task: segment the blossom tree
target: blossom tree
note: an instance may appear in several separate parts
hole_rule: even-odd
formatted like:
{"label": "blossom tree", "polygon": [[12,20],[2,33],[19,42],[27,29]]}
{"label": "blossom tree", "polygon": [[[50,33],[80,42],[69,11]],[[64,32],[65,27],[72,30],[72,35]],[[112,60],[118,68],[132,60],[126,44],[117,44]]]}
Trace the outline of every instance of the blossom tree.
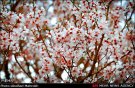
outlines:
{"label": "blossom tree", "polygon": [[[0,80],[4,79],[13,80],[10,82],[17,83],[22,83],[27,82],[36,83],[135,83],[135,69],[134,71],[135,65],[135,29],[134,31],[135,25],[135,1],[133,0],[128,1],[116,0],[58,0],[52,1],[26,0],[22,0],[8,1],[2,0],[0,3],[1,8],[0,17],[1,21],[0,22],[0,69],[1,74]],[[63,75],[66,77],[65,79]]]}

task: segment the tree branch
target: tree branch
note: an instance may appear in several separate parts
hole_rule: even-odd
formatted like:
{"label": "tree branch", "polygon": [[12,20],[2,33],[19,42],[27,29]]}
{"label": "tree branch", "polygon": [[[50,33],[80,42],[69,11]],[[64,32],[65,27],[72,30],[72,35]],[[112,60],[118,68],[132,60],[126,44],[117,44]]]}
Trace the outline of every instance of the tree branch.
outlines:
{"label": "tree branch", "polygon": [[97,45],[96,44],[95,51],[95,55],[94,59],[93,64],[89,73],[85,78],[80,81],[81,84],[84,80],[90,76],[92,76],[93,70],[94,72],[95,65],[97,61],[98,57],[97,59],[98,53],[102,45],[103,40],[104,38],[104,34],[102,34],[102,37],[99,45],[97,49]]}
{"label": "tree branch", "polygon": [[16,12],[16,8],[20,2],[22,0],[17,0],[16,3],[11,6],[11,11]]}
{"label": "tree branch", "polygon": [[106,16],[106,20],[108,20],[108,15],[110,6],[113,0],[112,0],[108,3],[107,7]]}

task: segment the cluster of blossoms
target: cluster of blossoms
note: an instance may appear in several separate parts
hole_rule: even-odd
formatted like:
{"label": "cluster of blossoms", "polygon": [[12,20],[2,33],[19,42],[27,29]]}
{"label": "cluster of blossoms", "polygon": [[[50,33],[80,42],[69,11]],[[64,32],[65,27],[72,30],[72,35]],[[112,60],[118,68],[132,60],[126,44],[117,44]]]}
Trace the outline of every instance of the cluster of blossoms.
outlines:
{"label": "cluster of blossoms", "polygon": [[[134,73],[134,68],[135,56],[134,54],[135,48],[134,44],[135,40],[135,32],[133,28],[134,21],[131,20],[133,15],[135,15],[134,12],[135,5],[131,2],[124,3],[125,6],[121,5],[117,5],[116,1],[109,0],[91,1],[84,0],[80,1],[69,0],[65,1],[57,0],[52,3],[54,9],[52,13],[48,17],[45,15],[49,15],[43,7],[38,7],[38,5],[28,4],[18,6],[16,12],[8,11],[2,11],[2,22],[1,26],[2,30],[0,30],[0,50],[3,54],[8,53],[8,59],[12,60],[12,55],[16,56],[20,56],[29,61],[33,61],[40,60],[40,64],[38,71],[33,68],[36,72],[36,76],[34,77],[28,75],[32,81],[41,82],[70,82],[68,83],[76,82],[80,83],[83,82],[88,83],[101,82],[111,82],[116,83],[131,82],[135,81],[133,77]],[[55,25],[51,25],[50,17],[55,17],[57,22]],[[61,76],[64,71],[66,71],[68,77],[65,81]]]}
{"label": "cluster of blossoms", "polygon": [[[36,6],[32,7],[34,6],[31,4],[25,4],[27,5],[19,6],[18,9],[19,14],[11,11],[4,11],[0,14],[2,14],[2,25],[1,23],[2,30],[0,32],[1,38],[0,36],[1,41],[0,44],[1,50],[5,50],[7,49],[12,50],[12,53],[15,53],[21,51],[26,52],[31,50],[31,48],[33,48],[37,47],[37,44],[34,43],[39,40],[37,39],[41,37],[40,36],[39,32],[37,32],[38,30],[41,31],[41,28],[45,28],[47,24],[48,21],[47,20],[45,17],[45,9],[43,8],[39,8]],[[19,13],[22,12],[24,13]],[[23,53],[26,54],[28,53]],[[30,46],[32,47],[29,47]]]}

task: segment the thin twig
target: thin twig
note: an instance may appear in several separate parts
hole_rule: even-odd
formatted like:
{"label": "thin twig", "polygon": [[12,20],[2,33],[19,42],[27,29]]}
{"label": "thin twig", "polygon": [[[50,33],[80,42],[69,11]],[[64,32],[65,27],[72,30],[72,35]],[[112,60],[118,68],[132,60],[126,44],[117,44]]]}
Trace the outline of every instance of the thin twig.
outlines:
{"label": "thin twig", "polygon": [[47,47],[44,41],[40,31],[38,25],[37,27],[38,31],[41,37],[41,39],[46,49],[48,56],[51,57],[51,55],[50,55]]}
{"label": "thin twig", "polygon": [[34,83],[34,79],[31,77],[32,76],[28,74],[21,65],[18,61],[16,55],[14,55],[16,61],[19,66],[23,71],[32,81],[32,83]]}
{"label": "thin twig", "polygon": [[120,59],[124,58],[126,56],[132,52],[130,51],[127,52],[129,53],[124,54]]}

